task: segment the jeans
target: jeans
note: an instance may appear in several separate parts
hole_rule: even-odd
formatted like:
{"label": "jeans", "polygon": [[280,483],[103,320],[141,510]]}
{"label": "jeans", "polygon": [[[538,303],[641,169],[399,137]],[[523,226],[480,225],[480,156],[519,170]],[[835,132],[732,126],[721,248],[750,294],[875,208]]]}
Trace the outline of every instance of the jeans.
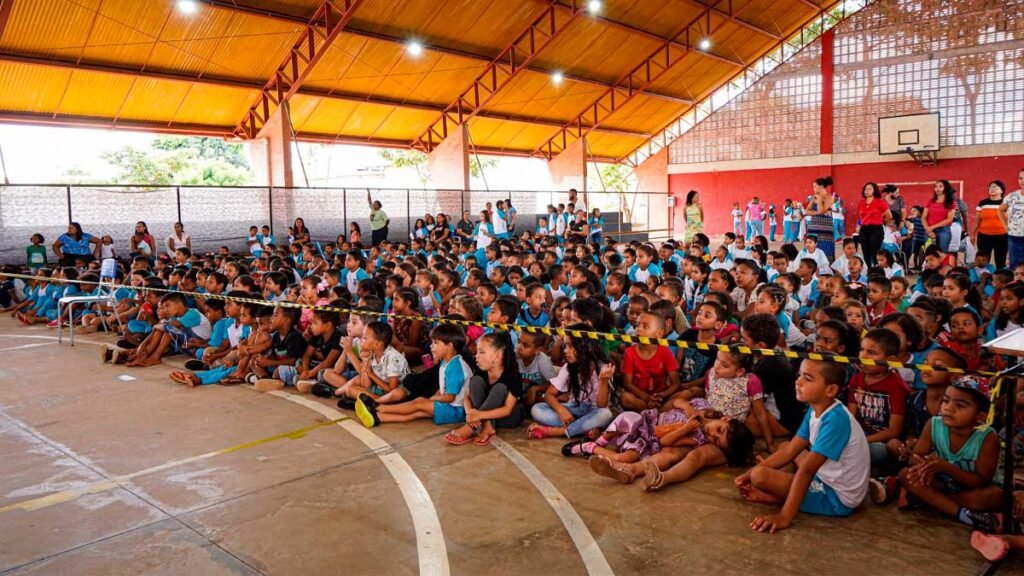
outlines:
{"label": "jeans", "polygon": [[1024,236],[1013,236],[1008,236],[1009,242],[1009,251],[1010,267],[1014,268],[1018,265],[1024,262]]}
{"label": "jeans", "polygon": [[[604,429],[613,420],[613,414],[609,408],[600,408],[591,404],[572,402],[561,403],[576,419],[566,428],[566,436],[570,438],[581,435],[592,429]],[[559,415],[551,406],[543,402],[534,405],[531,410],[531,416],[539,424],[556,427],[562,425]]]}
{"label": "jeans", "polygon": [[769,228],[769,239],[772,243],[773,242],[775,241],[775,237],[777,225],[775,224],[771,224]]}
{"label": "jeans", "polygon": [[937,245],[941,252],[946,253],[948,252],[951,240],[952,239],[950,227],[947,226],[933,229],[933,232],[935,236],[935,244]]}
{"label": "jeans", "polygon": [[994,251],[995,257],[991,261],[994,263],[997,270],[1005,268],[1008,249],[1008,236],[1004,234],[998,235],[988,235],[979,233],[977,236],[977,248],[978,254],[985,254],[991,258]]}
{"label": "jeans", "polygon": [[752,238],[763,234],[763,221],[759,220],[753,220],[747,222],[747,232],[746,241],[749,242]]}
{"label": "jeans", "polygon": [[869,444],[870,463],[872,468],[878,470],[881,475],[888,475],[894,473],[896,469],[896,463],[889,453],[885,442],[873,442]]}
{"label": "jeans", "polygon": [[795,225],[794,227],[795,222],[789,221],[783,221],[783,243],[791,243],[795,241],[795,237],[796,235],[794,231]]}

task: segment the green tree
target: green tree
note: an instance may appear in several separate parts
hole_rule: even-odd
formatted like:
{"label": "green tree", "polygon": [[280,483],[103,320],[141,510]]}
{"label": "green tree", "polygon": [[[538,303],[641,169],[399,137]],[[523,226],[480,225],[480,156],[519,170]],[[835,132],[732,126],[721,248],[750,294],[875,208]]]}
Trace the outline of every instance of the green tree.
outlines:
{"label": "green tree", "polygon": [[119,174],[113,179],[113,183],[145,186],[189,185],[204,186],[238,186],[248,184],[251,179],[248,163],[242,156],[239,146],[211,138],[192,138],[160,136],[152,142],[153,150],[141,150],[129,145],[118,150],[105,152],[100,156],[119,170]]}
{"label": "green tree", "polygon": [[250,166],[248,160],[244,154],[242,145],[237,143],[229,143],[221,138],[203,137],[190,137],[161,135],[157,137],[151,144],[154,149],[170,152],[184,150],[194,151],[199,159],[222,160],[233,166],[248,170]]}
{"label": "green tree", "polygon": [[629,199],[629,193],[635,191],[636,185],[632,170],[628,166],[621,164],[603,164],[597,166],[600,181],[605,190],[618,192],[619,211],[623,221],[633,223],[633,205],[636,200],[636,194],[633,194],[633,203]]}
{"label": "green tree", "polygon": [[[427,164],[428,155],[419,151],[408,149],[384,149],[379,152],[381,159],[387,162],[394,168],[414,168],[424,188],[428,187],[430,176]],[[481,176],[484,170],[497,166],[497,159],[484,157],[473,155],[469,158],[470,177],[476,178]]]}

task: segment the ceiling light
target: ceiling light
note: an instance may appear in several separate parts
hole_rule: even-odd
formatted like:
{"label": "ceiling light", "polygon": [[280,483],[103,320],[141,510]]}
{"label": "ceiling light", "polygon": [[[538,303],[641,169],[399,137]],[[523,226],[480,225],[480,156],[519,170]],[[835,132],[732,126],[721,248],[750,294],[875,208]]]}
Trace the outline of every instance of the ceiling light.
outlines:
{"label": "ceiling light", "polygon": [[177,3],[177,7],[180,12],[187,15],[191,15],[195,13],[199,9],[195,0],[179,0]]}
{"label": "ceiling light", "polygon": [[703,51],[707,51],[711,48],[712,44],[710,38],[703,38],[699,43],[698,47]]}
{"label": "ceiling light", "polygon": [[406,47],[407,51],[411,56],[416,57],[420,56],[423,52],[424,48],[422,44],[417,41],[409,41]]}
{"label": "ceiling light", "polygon": [[587,9],[590,13],[595,14],[599,13],[602,8],[602,2],[599,0],[590,0],[587,5]]}
{"label": "ceiling light", "polygon": [[563,73],[561,72],[556,72],[558,71],[552,73],[551,79],[554,84],[558,85],[563,81],[564,77]]}

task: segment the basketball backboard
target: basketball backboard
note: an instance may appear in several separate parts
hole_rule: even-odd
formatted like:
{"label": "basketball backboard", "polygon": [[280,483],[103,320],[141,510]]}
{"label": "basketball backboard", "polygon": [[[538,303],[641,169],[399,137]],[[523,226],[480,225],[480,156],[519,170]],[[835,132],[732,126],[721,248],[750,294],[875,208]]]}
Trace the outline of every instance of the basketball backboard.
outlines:
{"label": "basketball backboard", "polygon": [[880,155],[903,154],[908,154],[915,158],[919,163],[935,163],[937,153],[940,149],[940,116],[938,112],[879,118],[879,136],[878,151]]}

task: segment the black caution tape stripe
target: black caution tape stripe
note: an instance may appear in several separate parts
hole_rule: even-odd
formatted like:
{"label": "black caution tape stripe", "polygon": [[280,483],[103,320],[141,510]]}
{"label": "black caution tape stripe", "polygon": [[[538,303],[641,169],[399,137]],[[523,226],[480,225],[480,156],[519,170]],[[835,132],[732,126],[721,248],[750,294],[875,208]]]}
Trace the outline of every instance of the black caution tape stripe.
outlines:
{"label": "black caution tape stripe", "polygon": [[[678,339],[653,338],[623,334],[510,324],[440,318],[358,310],[321,305],[302,304],[284,301],[272,302],[263,299],[232,297],[223,295],[181,291],[164,288],[150,288],[121,285],[116,287],[122,287],[141,292],[147,291],[183,294],[189,296],[247,303],[334,312],[342,314],[354,314],[406,319],[437,324],[450,324],[468,327],[477,326],[507,331],[516,331],[566,337],[581,338],[629,344],[654,344],[662,346],[733,353],[766,357],[781,357],[789,359],[807,359],[852,365],[883,366],[895,369],[904,368],[922,371],[937,371],[958,374],[976,374],[987,377],[994,376],[995,372],[965,370],[957,368],[890,361],[882,361],[814,352],[803,352],[786,349],[758,349],[743,345],[712,344]],[[4,278],[38,279],[34,276],[19,274],[2,274]],[[86,284],[79,280],[58,280],[58,282]]]}

